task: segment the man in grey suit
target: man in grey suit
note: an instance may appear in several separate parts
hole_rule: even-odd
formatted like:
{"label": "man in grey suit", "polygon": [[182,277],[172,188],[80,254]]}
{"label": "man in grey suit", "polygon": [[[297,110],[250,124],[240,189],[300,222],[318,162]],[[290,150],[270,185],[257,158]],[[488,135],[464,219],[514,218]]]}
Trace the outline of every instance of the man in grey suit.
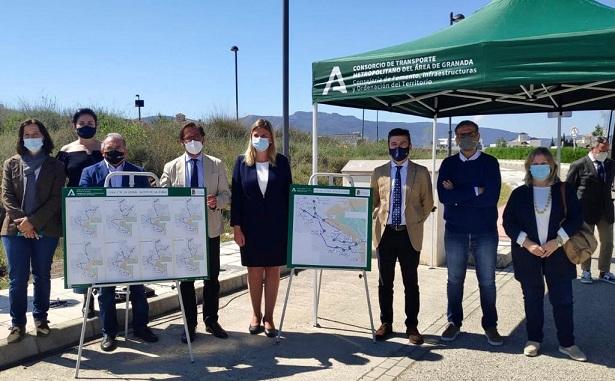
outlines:
{"label": "man in grey suit", "polygon": [[[600,250],[598,263],[599,273],[599,279],[615,285],[615,275],[609,271],[613,252],[613,225],[615,218],[613,202],[611,191],[615,175],[615,162],[608,157],[609,143],[605,137],[597,137],[592,140],[590,152],[584,157],[571,164],[566,181],[574,185],[577,190],[577,195],[581,202],[583,207],[584,221],[593,228],[597,226],[600,242]],[[593,282],[591,274],[591,258],[582,264],[582,273],[580,281],[585,284],[589,284]]]}
{"label": "man in grey suit", "polygon": [[[193,122],[186,122],[179,132],[179,140],[185,149],[185,153],[173,160],[165,164],[160,183],[162,187],[189,187],[194,188],[205,187],[207,192],[208,245],[209,251],[209,279],[204,281],[203,298],[203,315],[206,331],[219,338],[228,338],[227,332],[218,323],[219,298],[220,244],[220,236],[223,231],[223,223],[221,210],[229,205],[231,196],[225,167],[221,160],[203,153],[204,133],[203,127]],[[182,281],[180,286],[188,327],[190,341],[194,341],[197,322],[197,311],[194,281]],[[186,343],[188,339],[183,332],[181,340]]]}

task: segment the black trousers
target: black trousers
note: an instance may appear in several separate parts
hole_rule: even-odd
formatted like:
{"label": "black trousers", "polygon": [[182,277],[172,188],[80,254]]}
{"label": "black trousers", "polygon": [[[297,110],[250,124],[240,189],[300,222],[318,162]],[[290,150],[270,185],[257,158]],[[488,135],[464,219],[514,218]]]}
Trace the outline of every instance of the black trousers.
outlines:
{"label": "black trousers", "polygon": [[380,315],[381,323],[393,323],[393,288],[395,273],[395,267],[397,260],[399,260],[404,287],[405,297],[405,311],[406,317],[405,324],[407,328],[416,328],[418,323],[418,315],[420,304],[417,268],[419,263],[420,252],[416,251],[412,246],[407,231],[396,231],[388,227],[384,231],[383,236],[378,247],[379,287],[379,295]]}
{"label": "black trousers", "polygon": [[[208,238],[209,260],[209,280],[204,280],[203,297],[203,318],[206,326],[218,321],[219,297],[220,284],[218,279],[220,271],[220,236],[212,238]],[[197,305],[194,281],[184,281],[180,283],[181,294],[188,326],[192,330],[196,329],[197,323]]]}

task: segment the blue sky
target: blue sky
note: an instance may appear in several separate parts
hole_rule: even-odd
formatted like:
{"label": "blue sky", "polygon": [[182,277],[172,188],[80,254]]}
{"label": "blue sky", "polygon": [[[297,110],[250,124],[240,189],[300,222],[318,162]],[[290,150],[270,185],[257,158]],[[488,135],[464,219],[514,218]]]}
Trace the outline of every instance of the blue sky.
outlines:
{"label": "blue sky", "polygon": [[[207,1],[121,0],[79,1],[3,0],[0,15],[0,103],[10,106],[40,103],[42,98],[53,99],[59,107],[92,106],[118,112],[128,117],[137,117],[133,104],[137,92],[145,101],[144,115],[185,113],[190,117],[206,117],[213,113],[234,115],[235,105],[233,44],[239,46],[239,114],[282,115],[282,45],[281,0],[211,0]],[[449,11],[469,15],[490,1],[484,0],[414,2],[410,1],[290,0],[290,112],[311,110],[311,63],[318,60],[357,53],[413,40],[448,26]],[[556,120],[540,115],[483,116],[476,118],[483,126],[530,132],[534,135],[547,137],[555,134]],[[605,123],[605,112],[578,112],[563,122],[564,133],[575,125],[583,132],[590,131],[598,123]],[[419,121],[425,119],[380,112],[380,120]],[[361,110],[321,106],[321,111],[360,116]],[[366,111],[366,119],[375,120],[376,111]],[[599,0],[605,4],[615,7],[615,0]]]}

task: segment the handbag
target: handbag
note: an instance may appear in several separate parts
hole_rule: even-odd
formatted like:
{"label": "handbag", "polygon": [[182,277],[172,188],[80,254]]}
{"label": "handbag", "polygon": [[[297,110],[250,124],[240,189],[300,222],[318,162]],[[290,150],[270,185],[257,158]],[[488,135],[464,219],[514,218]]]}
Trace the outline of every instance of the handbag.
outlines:
{"label": "handbag", "polygon": [[[569,237],[569,239],[563,246],[564,251],[570,261],[574,264],[581,264],[590,258],[598,246],[598,242],[594,235],[593,230],[586,222],[583,222],[581,227],[577,233]],[[560,188],[562,201],[564,210],[564,218],[560,224],[560,228],[567,215],[567,206],[565,190],[565,183],[561,182]]]}

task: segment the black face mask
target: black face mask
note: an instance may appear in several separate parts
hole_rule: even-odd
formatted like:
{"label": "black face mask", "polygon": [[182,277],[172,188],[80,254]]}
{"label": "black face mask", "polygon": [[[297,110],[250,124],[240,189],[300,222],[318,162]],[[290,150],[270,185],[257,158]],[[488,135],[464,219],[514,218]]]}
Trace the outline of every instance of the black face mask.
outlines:
{"label": "black face mask", "polygon": [[93,137],[96,133],[96,127],[94,127],[86,125],[86,126],[81,127],[76,130],[78,136],[85,139],[89,139]]}
{"label": "black face mask", "polygon": [[111,164],[115,166],[116,166],[121,163],[124,159],[124,153],[117,150],[110,150],[112,151],[108,151],[105,155],[105,159]]}
{"label": "black face mask", "polygon": [[396,161],[402,161],[406,159],[409,153],[410,147],[402,148],[403,147],[398,147],[396,148],[389,148],[389,153],[392,158]]}

